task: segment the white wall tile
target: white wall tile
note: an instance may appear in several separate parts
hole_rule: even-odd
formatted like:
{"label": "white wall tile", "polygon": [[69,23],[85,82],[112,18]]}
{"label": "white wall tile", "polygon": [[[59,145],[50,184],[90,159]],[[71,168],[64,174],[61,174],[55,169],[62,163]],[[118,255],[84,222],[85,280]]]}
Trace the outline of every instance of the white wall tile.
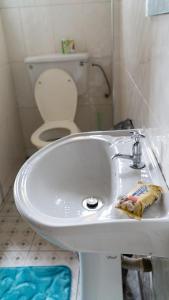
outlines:
{"label": "white wall tile", "polygon": [[28,151],[28,152],[35,147],[31,144],[30,138],[34,131],[43,124],[43,122],[39,112],[37,108],[30,107],[28,108],[20,108],[20,111],[19,109],[21,119],[23,132],[25,140],[26,147]]}
{"label": "white wall tile", "polygon": [[21,130],[21,126],[15,100],[13,84],[11,77],[11,72],[8,64],[2,68],[0,68],[0,102],[1,106],[0,115],[0,134],[1,150],[0,159],[1,165],[0,178],[0,182],[2,185],[5,193],[9,187],[9,184],[11,184],[11,181],[16,174],[16,172],[20,166],[20,165],[24,158],[25,152]]}
{"label": "white wall tile", "polygon": [[0,108],[0,145],[1,143],[0,152],[0,166],[1,164],[0,173],[0,187],[2,187],[3,193],[6,194],[17,171],[23,161],[25,154],[24,144],[21,129],[21,125],[19,120],[19,116],[15,99],[15,94],[11,72],[10,66],[8,62],[7,51],[3,30],[1,19],[0,15]]}
{"label": "white wall tile", "polygon": [[74,39],[75,41],[76,46],[76,50],[81,52],[86,51],[86,45],[84,33],[84,30],[82,22],[82,13],[83,15],[82,6],[78,4],[76,5],[60,5],[53,7],[50,8],[50,15],[52,23],[54,35],[55,47],[57,52],[61,52],[61,40],[64,39]]}
{"label": "white wall tile", "polygon": [[4,8],[19,7],[37,6],[49,5],[64,4],[75,4],[83,2],[88,3],[94,3],[99,2],[97,3],[104,2],[111,2],[111,0],[1,0],[0,4],[0,8]]}
{"label": "white wall tile", "polygon": [[2,26],[2,22],[0,18],[0,66],[1,66],[7,63],[8,60],[7,55],[7,50],[5,42],[4,34]]}
{"label": "white wall tile", "polygon": [[89,5],[84,3],[83,6],[83,16],[84,36],[86,40],[87,48],[87,49],[91,56],[98,57],[107,56],[111,56],[112,52],[111,28],[111,13],[110,15],[111,8],[110,3],[92,3]]}
{"label": "white wall tile", "polygon": [[88,105],[78,105],[77,113],[76,114],[75,121],[81,131],[90,131],[92,126],[92,114],[91,107]]}
{"label": "white wall tile", "polygon": [[53,6],[57,4],[63,4],[61,5],[65,4],[69,4],[67,5],[72,4],[82,3],[81,2],[82,0],[33,0],[35,1],[35,5],[41,6],[42,5],[53,5]]}
{"label": "white wall tile", "polygon": [[38,7],[40,8],[33,7],[29,7],[31,8],[21,8],[21,16],[23,27],[24,37],[26,49],[26,55],[29,56],[33,56],[37,55],[53,53],[55,52],[54,41],[53,33],[50,15],[48,10],[44,7]]}
{"label": "white wall tile", "polygon": [[30,80],[28,72],[24,63],[12,63],[11,66],[13,74],[15,87],[17,99],[18,106],[21,108],[31,107],[35,107],[36,106],[34,96],[34,94]]}
{"label": "white wall tile", "polygon": [[20,6],[20,0],[1,0],[0,4],[0,8],[9,7],[15,7]]}
{"label": "white wall tile", "polygon": [[35,0],[20,0],[20,5],[21,7],[34,6],[35,2]]}
{"label": "white wall tile", "polygon": [[[118,13],[118,23],[114,27],[114,36],[118,38],[118,44],[114,43],[116,63],[114,67],[114,82],[115,109],[117,117],[116,122],[126,118],[132,118],[136,127],[150,128],[146,132],[150,139],[153,148],[162,167],[163,172],[166,177],[167,182],[169,182],[169,165],[168,148],[169,120],[168,116],[169,106],[169,71],[168,73],[169,65],[169,43],[167,38],[169,30],[169,14],[155,17],[145,17],[145,0],[125,0],[117,1],[114,2],[114,14]],[[115,74],[118,74],[117,79]]]}
{"label": "white wall tile", "polygon": [[9,60],[13,62],[19,61],[23,61],[23,60],[25,56],[25,42],[23,34],[23,32],[21,24],[20,13],[19,9],[15,8],[17,9],[2,9],[1,11],[2,19],[4,26],[4,30],[7,43],[8,47],[8,50]]}
{"label": "white wall tile", "polygon": [[112,109],[112,105],[108,104],[104,104],[102,105],[96,105],[92,106],[92,128],[95,130],[109,130],[113,128],[113,118],[112,113],[113,115]]}

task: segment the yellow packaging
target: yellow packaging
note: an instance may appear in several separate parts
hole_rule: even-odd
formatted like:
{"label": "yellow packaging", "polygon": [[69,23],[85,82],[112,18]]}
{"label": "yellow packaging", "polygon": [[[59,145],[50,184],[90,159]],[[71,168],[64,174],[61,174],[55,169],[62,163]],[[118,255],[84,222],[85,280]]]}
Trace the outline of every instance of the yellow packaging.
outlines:
{"label": "yellow packaging", "polygon": [[116,208],[120,209],[131,217],[138,219],[141,219],[144,211],[147,207],[151,206],[156,200],[160,199],[162,192],[162,188],[159,186],[154,185],[141,182],[138,182],[137,186],[125,196],[120,199],[116,206]]}

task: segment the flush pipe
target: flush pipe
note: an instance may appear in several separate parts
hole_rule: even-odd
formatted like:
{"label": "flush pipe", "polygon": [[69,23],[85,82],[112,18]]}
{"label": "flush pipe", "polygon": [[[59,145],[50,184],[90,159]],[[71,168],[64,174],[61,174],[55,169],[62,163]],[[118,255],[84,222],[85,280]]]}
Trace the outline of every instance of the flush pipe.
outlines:
{"label": "flush pipe", "polygon": [[[105,80],[107,86],[108,92],[104,94],[105,98],[109,98],[111,96],[112,92],[111,86],[108,78],[104,69],[100,64],[96,63],[91,63],[92,68],[93,67],[98,67],[101,72]],[[97,112],[96,116],[97,122],[97,130],[102,130],[102,116],[100,112]],[[88,64],[88,62],[81,61],[80,64],[80,66],[84,66],[84,64]]]}
{"label": "flush pipe", "polygon": [[[100,64],[96,63],[91,63],[92,68],[93,67],[95,67],[99,68],[105,80],[108,90],[107,94],[106,92],[105,94],[105,98],[109,98],[111,96],[112,92],[111,86],[108,78],[106,73],[104,69]],[[88,64],[88,62],[81,61],[80,64],[80,66],[84,66],[84,64]]]}
{"label": "flush pipe", "polygon": [[105,98],[109,98],[111,95],[112,91],[111,90],[111,86],[109,82],[108,78],[105,71],[101,65],[96,63],[95,63],[90,64],[94,67],[95,67],[99,68],[102,73],[106,83],[108,90],[107,94],[106,92],[105,94]]}

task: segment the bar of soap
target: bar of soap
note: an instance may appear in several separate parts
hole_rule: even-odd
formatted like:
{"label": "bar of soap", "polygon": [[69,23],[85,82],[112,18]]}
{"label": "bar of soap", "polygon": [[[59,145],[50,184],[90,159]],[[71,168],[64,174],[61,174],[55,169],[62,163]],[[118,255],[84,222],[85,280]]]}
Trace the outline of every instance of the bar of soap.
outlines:
{"label": "bar of soap", "polygon": [[141,219],[143,215],[144,210],[148,207],[150,206],[161,197],[162,193],[162,187],[151,184],[149,184],[142,182],[138,182],[137,186],[125,196],[121,197],[118,202],[116,206],[116,207],[124,212],[129,216],[137,219]]}

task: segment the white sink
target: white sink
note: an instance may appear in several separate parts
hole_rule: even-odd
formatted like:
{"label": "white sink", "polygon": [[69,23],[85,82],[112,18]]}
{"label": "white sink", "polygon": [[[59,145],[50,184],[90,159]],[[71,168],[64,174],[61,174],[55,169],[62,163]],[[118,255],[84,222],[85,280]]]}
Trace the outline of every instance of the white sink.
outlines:
{"label": "white sink", "polygon": [[[79,224],[86,224],[92,216],[93,221],[97,221],[98,214],[85,210],[82,204],[83,200],[88,197],[95,196],[103,200],[105,207],[110,206],[112,202],[111,165],[109,143],[103,139],[89,137],[85,138],[79,137],[64,141],[43,150],[31,158],[22,169],[15,186],[17,190],[16,202],[19,210],[26,217],[29,212],[32,221],[36,223],[43,224],[45,219],[45,224],[52,225],[67,226]],[[25,209],[24,213],[23,207],[20,203],[19,198],[24,199]],[[20,190],[20,186],[24,183],[24,189]]]}
{"label": "white sink", "polygon": [[[168,190],[155,158],[146,139],[143,144],[143,159],[146,167],[140,171],[129,168],[130,162],[122,159],[111,160],[111,156],[118,152],[126,154],[131,154],[132,142],[128,136],[128,132],[117,132],[104,132],[106,133],[80,134],[62,139],[44,148],[31,157],[22,167],[16,179],[14,190],[16,205],[20,213],[32,226],[38,233],[51,242],[67,249],[78,251],[81,255],[81,271],[83,275],[81,279],[82,285],[81,300],[99,300],[122,299],[120,257],[121,253],[148,254],[160,256],[169,256],[169,203]],[[146,211],[142,221],[130,219],[115,208],[115,204],[119,196],[125,194],[136,184],[138,180],[149,182],[160,185],[164,188],[164,195],[163,200],[158,202]],[[84,207],[84,199],[94,198],[100,201],[100,210],[89,210]],[[106,280],[104,273],[105,269],[111,280]],[[106,290],[110,291],[105,297]],[[98,287],[98,281],[102,283]],[[95,275],[100,273],[99,278]],[[99,269],[103,269],[103,274]]]}

